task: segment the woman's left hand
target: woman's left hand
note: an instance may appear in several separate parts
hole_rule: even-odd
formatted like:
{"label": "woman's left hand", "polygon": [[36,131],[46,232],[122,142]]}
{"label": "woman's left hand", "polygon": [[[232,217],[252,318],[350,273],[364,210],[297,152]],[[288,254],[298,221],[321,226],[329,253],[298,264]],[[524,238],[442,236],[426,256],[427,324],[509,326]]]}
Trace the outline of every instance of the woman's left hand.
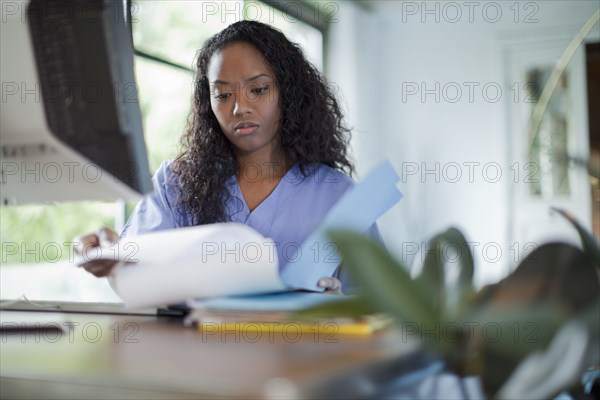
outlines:
{"label": "woman's left hand", "polygon": [[340,280],[334,277],[324,277],[326,278],[321,278],[318,282],[317,286],[321,288],[325,288],[324,293],[331,294],[342,294],[342,286]]}

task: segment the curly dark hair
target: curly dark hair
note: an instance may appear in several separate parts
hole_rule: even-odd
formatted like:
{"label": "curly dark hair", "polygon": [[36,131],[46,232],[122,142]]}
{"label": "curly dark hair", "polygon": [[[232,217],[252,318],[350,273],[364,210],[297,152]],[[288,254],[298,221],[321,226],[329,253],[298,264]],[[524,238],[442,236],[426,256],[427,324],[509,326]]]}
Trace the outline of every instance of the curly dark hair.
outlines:
{"label": "curly dark hair", "polygon": [[229,221],[225,211],[225,205],[229,197],[225,182],[238,171],[238,165],[233,150],[233,146],[224,135],[210,105],[210,90],[207,75],[207,68],[212,56],[229,44],[236,42],[247,42],[260,51],[275,75],[276,84],[280,90],[279,104],[281,111],[278,136],[288,165],[299,164],[302,174],[306,176],[309,168],[321,163],[351,175],[355,172],[352,162],[348,159],[347,150],[350,132],[343,122],[343,116],[337,101],[324,78],[314,66],[306,60],[300,46],[288,40],[282,32],[268,25],[254,21],[239,21],[208,39],[198,54],[197,59],[192,111],[189,119],[187,132],[182,136],[182,150],[171,166],[176,177],[178,192],[177,209],[195,225]]}

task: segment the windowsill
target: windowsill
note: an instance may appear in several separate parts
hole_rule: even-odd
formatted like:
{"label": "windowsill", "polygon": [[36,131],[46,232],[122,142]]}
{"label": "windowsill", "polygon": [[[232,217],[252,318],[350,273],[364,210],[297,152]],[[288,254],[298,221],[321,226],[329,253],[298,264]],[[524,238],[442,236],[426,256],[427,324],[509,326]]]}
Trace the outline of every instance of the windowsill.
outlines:
{"label": "windowsill", "polygon": [[2,301],[13,300],[24,297],[29,300],[88,302],[117,303],[123,302],[112,289],[106,278],[97,278],[77,267],[67,261],[61,261],[53,263],[1,265],[0,270],[0,297]]}

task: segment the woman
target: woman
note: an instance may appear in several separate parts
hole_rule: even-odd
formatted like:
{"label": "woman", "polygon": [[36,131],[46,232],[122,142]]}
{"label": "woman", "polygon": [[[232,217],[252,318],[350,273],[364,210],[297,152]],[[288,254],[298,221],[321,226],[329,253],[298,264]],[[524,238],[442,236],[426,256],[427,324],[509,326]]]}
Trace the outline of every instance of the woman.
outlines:
{"label": "woman", "polygon": [[[253,21],[241,21],[231,25],[208,40],[198,55],[192,114],[188,131],[184,136],[182,153],[171,163],[163,162],[154,177],[155,192],[141,201],[126,224],[121,236],[194,225],[222,222],[239,222],[250,226],[276,242],[280,265],[284,266],[297,248],[319,224],[334,204],[353,183],[349,177],[354,169],[347,156],[349,130],[344,126],[339,106],[321,74],[305,58],[299,46],[291,42],[279,31],[267,25]],[[118,234],[104,227],[96,233],[79,238],[81,253],[91,247],[118,240]],[[114,265],[109,262],[91,262],[83,266],[97,276],[109,275]],[[324,277],[318,285],[331,290],[339,290],[342,284],[334,277]],[[371,234],[378,236],[375,225]]]}

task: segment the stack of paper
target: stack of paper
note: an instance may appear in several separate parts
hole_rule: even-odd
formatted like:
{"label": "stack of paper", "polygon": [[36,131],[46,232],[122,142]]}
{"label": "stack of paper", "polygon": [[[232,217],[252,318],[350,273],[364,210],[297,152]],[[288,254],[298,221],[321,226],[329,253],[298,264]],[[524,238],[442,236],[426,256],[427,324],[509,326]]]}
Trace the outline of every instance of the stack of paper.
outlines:
{"label": "stack of paper", "polygon": [[282,292],[268,294],[244,296],[235,296],[193,301],[187,302],[192,310],[185,320],[188,325],[196,325],[200,330],[236,332],[253,332],[274,333],[287,332],[323,335],[368,335],[388,325],[392,321],[389,317],[381,315],[371,315],[355,318],[312,319],[298,318],[295,313],[309,307],[338,301],[342,296],[338,295],[306,292]]}

